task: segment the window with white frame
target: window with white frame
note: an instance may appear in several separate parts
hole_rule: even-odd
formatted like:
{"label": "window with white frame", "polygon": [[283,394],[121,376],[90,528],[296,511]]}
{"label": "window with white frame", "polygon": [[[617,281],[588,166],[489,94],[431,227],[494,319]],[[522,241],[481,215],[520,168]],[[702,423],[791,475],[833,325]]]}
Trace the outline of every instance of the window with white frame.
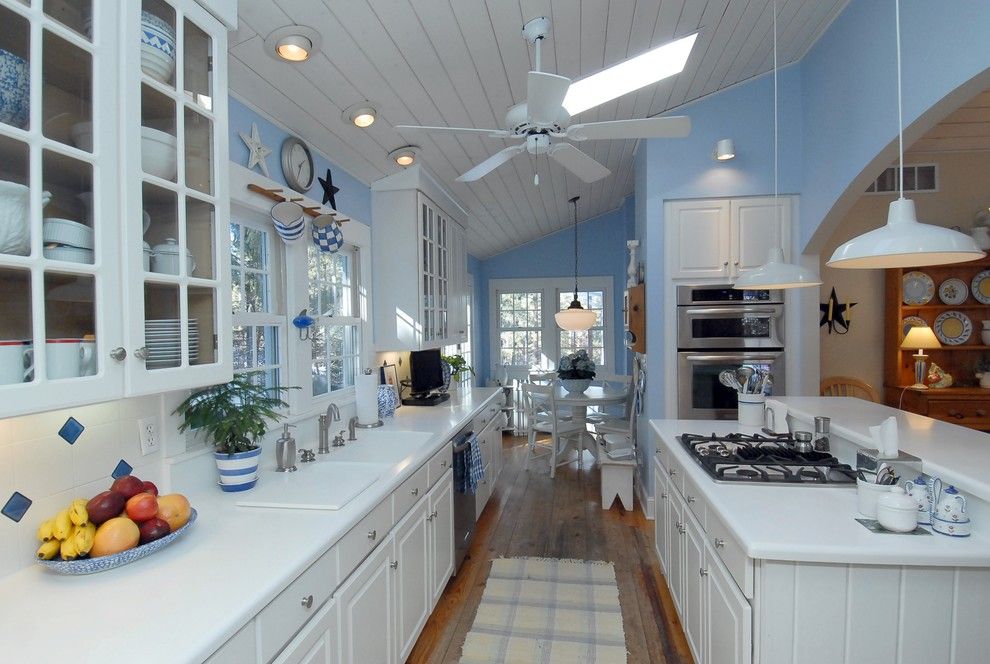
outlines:
{"label": "window with white frame", "polygon": [[357,254],[353,249],[346,248],[334,253],[324,252],[311,243],[307,251],[309,314],[317,320],[312,332],[311,384],[313,397],[326,396],[333,392],[354,386],[360,360],[361,321],[358,311],[356,281],[357,270],[356,266]]}
{"label": "window with white frame", "polygon": [[242,220],[235,220],[230,223],[232,308],[233,312],[233,367],[235,373],[257,372],[267,386],[282,385],[285,362],[284,344],[286,331],[285,316],[282,303],[281,262],[281,242],[273,242],[273,237],[265,227]]}
{"label": "window with white frame", "polygon": [[614,343],[614,303],[611,277],[581,277],[578,299],[584,307],[597,313],[596,325],[586,332],[566,332],[557,327],[554,314],[568,306],[573,298],[573,281],[563,278],[494,279],[490,283],[489,299],[493,313],[491,324],[491,369],[496,376],[500,366],[525,367],[533,369],[553,369],[562,355],[584,348],[600,368],[607,368],[613,374],[615,370]]}

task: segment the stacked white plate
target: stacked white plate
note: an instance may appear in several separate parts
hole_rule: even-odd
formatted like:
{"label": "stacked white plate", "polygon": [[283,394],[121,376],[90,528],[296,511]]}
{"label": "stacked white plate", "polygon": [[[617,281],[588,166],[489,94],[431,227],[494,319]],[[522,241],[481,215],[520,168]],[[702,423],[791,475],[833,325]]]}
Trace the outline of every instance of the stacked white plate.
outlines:
{"label": "stacked white plate", "polygon": [[[147,368],[152,369],[171,367],[177,367],[181,362],[181,321],[177,319],[159,319],[145,321],[145,343],[148,349],[148,356],[145,362]],[[189,363],[194,364],[198,361],[199,341],[197,319],[190,319],[188,323],[189,353]]]}

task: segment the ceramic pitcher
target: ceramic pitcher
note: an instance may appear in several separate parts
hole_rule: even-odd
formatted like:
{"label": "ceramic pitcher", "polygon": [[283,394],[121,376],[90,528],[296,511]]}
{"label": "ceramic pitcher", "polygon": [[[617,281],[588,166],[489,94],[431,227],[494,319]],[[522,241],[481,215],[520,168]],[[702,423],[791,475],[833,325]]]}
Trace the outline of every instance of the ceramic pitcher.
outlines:
{"label": "ceramic pitcher", "polygon": [[966,514],[966,500],[953,485],[949,485],[941,494],[935,509],[935,514],[941,519],[945,521],[962,522],[969,520]]}
{"label": "ceramic pitcher", "polygon": [[918,507],[918,524],[927,525],[931,523],[931,500],[929,494],[929,488],[923,477],[920,474],[915,480],[904,483],[904,488],[908,495],[914,500]]}

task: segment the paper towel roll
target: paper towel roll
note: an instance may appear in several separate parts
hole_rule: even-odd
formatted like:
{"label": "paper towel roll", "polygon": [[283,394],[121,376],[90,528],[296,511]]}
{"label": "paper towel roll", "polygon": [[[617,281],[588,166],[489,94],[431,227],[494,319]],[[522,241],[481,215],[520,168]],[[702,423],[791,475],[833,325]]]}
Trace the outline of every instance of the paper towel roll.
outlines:
{"label": "paper towel roll", "polygon": [[363,425],[372,425],[379,422],[377,397],[379,377],[373,370],[370,374],[363,371],[357,376],[356,389],[356,407],[358,422]]}

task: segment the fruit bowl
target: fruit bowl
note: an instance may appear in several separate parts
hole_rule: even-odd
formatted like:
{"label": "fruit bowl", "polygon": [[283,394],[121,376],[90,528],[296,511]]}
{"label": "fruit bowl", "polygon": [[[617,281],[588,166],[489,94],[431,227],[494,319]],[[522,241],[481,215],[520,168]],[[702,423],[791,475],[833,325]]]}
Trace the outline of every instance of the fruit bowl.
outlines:
{"label": "fruit bowl", "polygon": [[197,517],[197,511],[192,509],[187,523],[174,532],[162,538],[116,554],[94,558],[86,558],[69,561],[51,560],[37,560],[39,564],[56,573],[68,575],[85,575],[105,571],[119,567],[143,558],[160,550],[182,535],[195,521]]}

